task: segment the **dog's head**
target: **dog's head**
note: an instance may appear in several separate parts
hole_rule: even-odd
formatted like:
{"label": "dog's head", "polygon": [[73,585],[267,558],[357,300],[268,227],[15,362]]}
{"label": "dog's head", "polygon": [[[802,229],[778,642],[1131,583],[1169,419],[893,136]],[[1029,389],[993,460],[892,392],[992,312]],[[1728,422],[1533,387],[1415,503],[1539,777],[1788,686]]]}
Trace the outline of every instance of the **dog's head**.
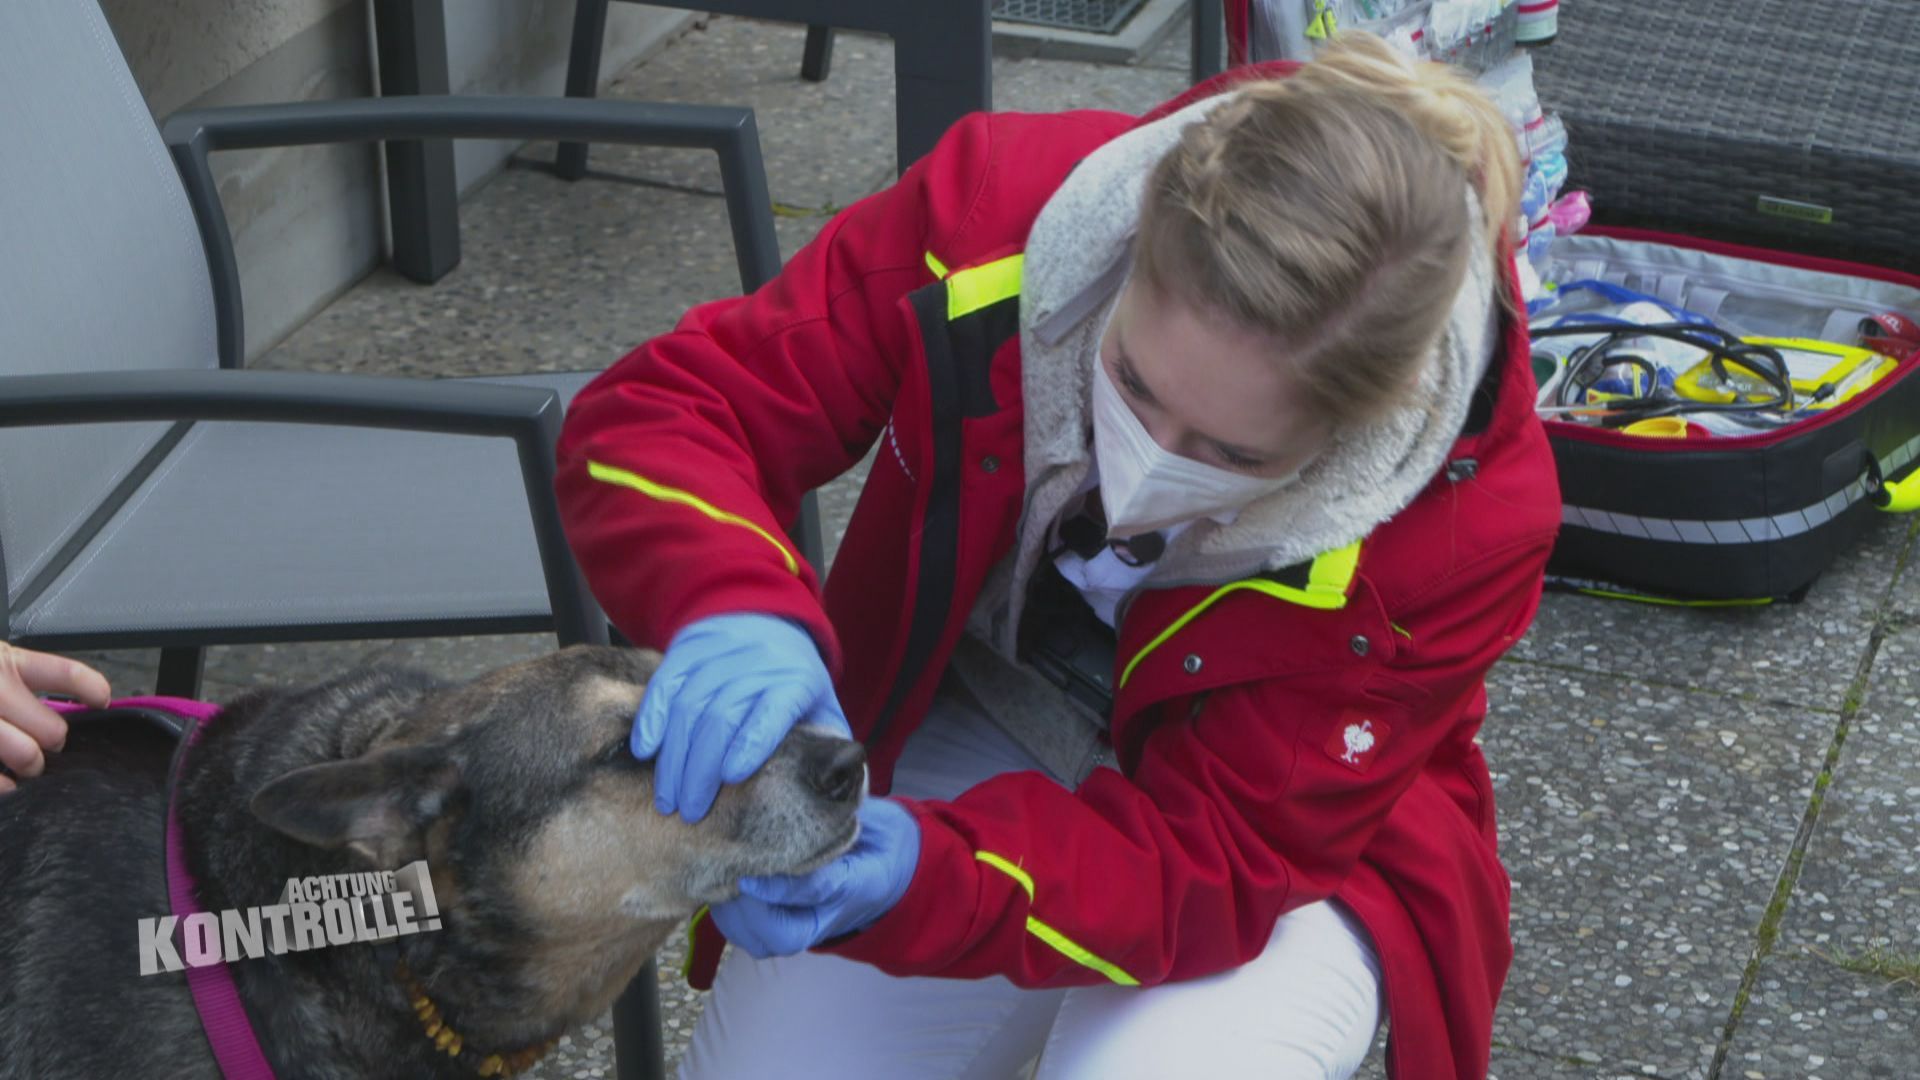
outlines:
{"label": "dog's head", "polygon": [[305,843],[344,852],[358,867],[386,870],[427,859],[446,926],[435,956],[441,966],[466,966],[461,959],[516,969],[513,981],[537,999],[498,1006],[571,1024],[597,1016],[678,922],[704,904],[730,899],[743,875],[806,872],[846,850],[858,829],[854,813],[865,789],[864,754],[857,743],[801,727],[791,732],[763,768],[743,783],[723,788],[711,812],[695,825],[654,810],[652,762],[637,761],[627,748],[633,717],[660,656],[652,651],[578,647],[491,673],[465,685],[425,691],[383,721],[364,754],[296,769],[267,783],[252,799],[253,814],[274,829]]}

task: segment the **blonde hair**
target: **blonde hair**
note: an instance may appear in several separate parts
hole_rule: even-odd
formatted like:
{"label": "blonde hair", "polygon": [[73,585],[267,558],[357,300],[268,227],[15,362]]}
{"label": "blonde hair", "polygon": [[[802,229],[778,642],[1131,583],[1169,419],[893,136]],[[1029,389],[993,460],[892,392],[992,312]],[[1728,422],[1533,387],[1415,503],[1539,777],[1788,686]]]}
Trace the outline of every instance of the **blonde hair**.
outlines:
{"label": "blonde hair", "polygon": [[[1346,33],[1290,78],[1242,84],[1236,96],[1190,127],[1151,174],[1142,211],[1136,270],[1162,294],[1271,335],[1302,376],[1312,406],[1336,425],[1365,422],[1408,402],[1474,257],[1493,259],[1500,297],[1507,305],[1504,260],[1521,178],[1515,135],[1501,113],[1463,74],[1442,65],[1411,61],[1371,34]],[[1468,190],[1477,194],[1489,248],[1473,252]]]}

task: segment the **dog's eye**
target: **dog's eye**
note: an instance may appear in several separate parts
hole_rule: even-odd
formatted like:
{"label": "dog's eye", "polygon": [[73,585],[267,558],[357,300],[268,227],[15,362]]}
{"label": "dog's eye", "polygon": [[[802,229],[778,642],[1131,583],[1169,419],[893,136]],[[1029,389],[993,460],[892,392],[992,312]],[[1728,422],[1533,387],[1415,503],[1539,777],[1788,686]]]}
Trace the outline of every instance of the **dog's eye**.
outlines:
{"label": "dog's eye", "polygon": [[623,736],[601,749],[593,758],[594,765],[616,768],[637,768],[642,764],[631,752],[628,738]]}

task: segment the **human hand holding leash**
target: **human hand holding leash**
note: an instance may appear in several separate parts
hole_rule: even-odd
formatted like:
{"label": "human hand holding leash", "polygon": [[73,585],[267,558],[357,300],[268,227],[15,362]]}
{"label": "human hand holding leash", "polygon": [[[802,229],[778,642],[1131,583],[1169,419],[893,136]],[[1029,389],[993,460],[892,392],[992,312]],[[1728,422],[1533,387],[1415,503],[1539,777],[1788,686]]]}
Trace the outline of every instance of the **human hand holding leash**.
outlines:
{"label": "human hand holding leash", "polygon": [[783,618],[755,613],[711,616],[683,627],[670,643],[637,711],[629,745],[634,755],[643,760],[658,755],[654,776],[654,803],[661,814],[679,812],[688,823],[700,820],[710,809],[721,785],[743,782],[767,760],[791,728],[801,723],[815,723],[850,738],[851,731],[815,642],[805,629]]}
{"label": "human hand holding leash", "polygon": [[799,953],[820,943],[864,928],[889,911],[906,893],[917,867],[921,842],[920,829],[912,813],[896,801],[870,797],[859,808],[860,833],[853,847],[835,860],[805,876],[748,877],[741,881],[742,896],[709,909],[716,925],[731,942],[759,959]]}
{"label": "human hand holding leash", "polygon": [[[65,658],[24,649],[0,641],[0,762],[18,778],[38,776],[44,769],[46,754],[59,751],[66,742],[67,724],[62,717],[37,699],[36,693],[57,693],[103,708],[112,696],[106,677],[85,664]],[[15,789],[15,781],[0,772],[0,794]]]}

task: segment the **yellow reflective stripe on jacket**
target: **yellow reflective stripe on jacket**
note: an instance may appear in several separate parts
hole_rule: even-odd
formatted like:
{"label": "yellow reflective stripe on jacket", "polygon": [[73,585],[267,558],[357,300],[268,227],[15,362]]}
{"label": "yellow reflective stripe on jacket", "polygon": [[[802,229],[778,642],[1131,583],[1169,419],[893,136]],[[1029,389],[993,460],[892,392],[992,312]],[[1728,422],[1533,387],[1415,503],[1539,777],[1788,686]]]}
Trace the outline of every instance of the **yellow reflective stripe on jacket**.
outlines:
{"label": "yellow reflective stripe on jacket", "polygon": [[1356,541],[1346,546],[1317,556],[1311,564],[1308,583],[1304,590],[1273,583],[1280,597],[1310,607],[1326,610],[1337,610],[1344,607],[1357,567],[1362,541]]}
{"label": "yellow reflective stripe on jacket", "polygon": [[[1025,921],[1026,930],[1063,955],[1081,965],[1100,973],[1116,984],[1126,986],[1138,986],[1139,982],[1117,966],[1097,956],[1051,926],[1035,917],[1029,912]],[[975,851],[975,858],[1013,878],[1027,894],[1031,906],[1036,892],[1032,879],[1024,870],[1002,857],[988,851]]]}
{"label": "yellow reflective stripe on jacket", "polygon": [[925,253],[926,264],[937,279],[945,279],[948,274],[948,268],[930,251]]}
{"label": "yellow reflective stripe on jacket", "polygon": [[1032,902],[1035,894],[1035,888],[1030,876],[1020,867],[993,853],[985,851],[976,851],[974,856],[977,860],[988,864],[1014,878],[1022,887]]}
{"label": "yellow reflective stripe on jacket", "polygon": [[679,969],[679,975],[684,980],[689,978],[696,950],[697,928],[701,921],[709,915],[709,907],[703,904],[694,914],[688,923],[686,952]]}
{"label": "yellow reflective stripe on jacket", "polygon": [[1301,588],[1261,578],[1241,580],[1220,587],[1174,621],[1144,646],[1123,669],[1119,686],[1124,688],[1132,672],[1145,657],[1218,600],[1231,593],[1243,589],[1251,589],[1284,601],[1322,610],[1336,610],[1344,608],[1357,566],[1362,541],[1357,541],[1347,546],[1316,557],[1310,567],[1307,586]]}
{"label": "yellow reflective stripe on jacket", "polygon": [[989,263],[956,271],[945,277],[948,293],[948,318],[957,319],[1003,300],[1020,295],[1024,255],[1016,254]]}
{"label": "yellow reflective stripe on jacket", "polygon": [[690,493],[653,482],[630,471],[590,461],[589,473],[592,478],[611,484],[630,488],[661,501],[688,506],[716,521],[746,528],[763,538],[779,551],[789,572],[799,575],[798,559],[786,545],[759,525],[741,516],[724,511]]}

